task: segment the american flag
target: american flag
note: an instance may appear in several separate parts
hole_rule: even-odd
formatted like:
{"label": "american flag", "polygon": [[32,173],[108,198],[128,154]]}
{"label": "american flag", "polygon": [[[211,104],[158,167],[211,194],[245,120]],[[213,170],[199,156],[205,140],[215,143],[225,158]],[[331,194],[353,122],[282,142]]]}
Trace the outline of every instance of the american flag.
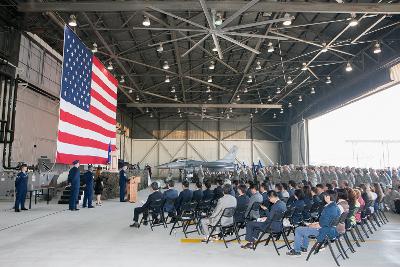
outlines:
{"label": "american flag", "polygon": [[116,120],[117,88],[118,82],[113,76],[83,43],[71,29],[66,26],[64,32],[64,48],[61,89],[60,92],[60,105],[58,130],[56,162],[59,163],[71,164],[73,160],[79,160],[81,164],[107,164],[109,155],[109,146],[114,151],[116,142]]}

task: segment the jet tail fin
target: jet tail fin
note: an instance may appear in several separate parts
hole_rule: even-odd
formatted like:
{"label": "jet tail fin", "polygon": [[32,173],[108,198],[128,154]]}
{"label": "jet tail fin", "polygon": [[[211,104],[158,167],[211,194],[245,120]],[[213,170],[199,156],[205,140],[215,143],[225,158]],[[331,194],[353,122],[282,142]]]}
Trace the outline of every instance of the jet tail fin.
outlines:
{"label": "jet tail fin", "polygon": [[228,154],[221,160],[228,161],[232,161],[232,163],[235,159],[237,154],[238,148],[237,146],[233,146],[229,151]]}

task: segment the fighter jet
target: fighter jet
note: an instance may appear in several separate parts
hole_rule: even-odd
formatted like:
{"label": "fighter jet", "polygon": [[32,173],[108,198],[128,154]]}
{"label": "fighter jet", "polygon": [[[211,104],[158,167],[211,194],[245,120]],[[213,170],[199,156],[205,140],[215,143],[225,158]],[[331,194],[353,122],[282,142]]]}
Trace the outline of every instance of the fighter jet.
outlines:
{"label": "fighter jet", "polygon": [[162,164],[154,167],[161,169],[176,169],[193,170],[199,167],[206,168],[212,170],[221,170],[234,169],[235,165],[234,161],[238,150],[238,146],[233,146],[228,153],[223,159],[214,161],[202,161],[183,158],[178,158],[168,163]]}

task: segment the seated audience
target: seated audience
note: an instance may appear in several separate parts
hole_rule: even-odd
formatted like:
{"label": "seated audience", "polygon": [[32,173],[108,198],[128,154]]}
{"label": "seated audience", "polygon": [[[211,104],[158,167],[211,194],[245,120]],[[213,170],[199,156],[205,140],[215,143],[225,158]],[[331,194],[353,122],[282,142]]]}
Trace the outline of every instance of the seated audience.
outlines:
{"label": "seated audience", "polygon": [[[143,213],[143,219],[147,220],[149,208],[155,201],[162,200],[163,198],[163,194],[159,191],[159,187],[157,182],[153,182],[151,185],[152,192],[149,196],[147,200],[143,205],[142,207],[137,207],[134,209],[134,213],[133,224],[130,225],[130,227],[134,227],[138,228],[139,226],[139,222],[138,224],[139,219],[139,215]],[[147,223],[145,220],[145,226]]]}
{"label": "seated audience", "polygon": [[[238,196],[236,197],[237,201],[237,209],[235,210],[239,211],[246,211],[250,201],[249,197],[246,195],[247,189],[246,185],[242,184],[238,186],[237,190],[238,192]],[[234,220],[235,218],[235,222],[244,222],[245,220],[246,213],[241,213],[243,212],[238,213],[239,212],[235,213],[235,215]]]}
{"label": "seated audience", "polygon": [[254,203],[260,203],[260,205],[263,201],[263,198],[261,194],[257,191],[256,185],[252,184],[250,188],[249,189],[251,193],[251,195],[248,207],[246,211],[246,215],[248,214],[251,220],[254,220],[260,217],[259,210],[260,209],[254,210],[252,210],[252,207]]}
{"label": "seated audience", "polygon": [[[348,194],[346,190],[344,189],[338,189],[336,190],[337,194],[337,204],[340,210],[340,214],[349,212],[349,205],[347,200],[348,198]],[[345,231],[345,223],[339,223],[336,228],[337,228],[338,233],[343,234]]]}
{"label": "seated audience", "polygon": [[[231,195],[230,193],[232,189],[232,186],[226,183],[223,187],[223,195],[222,197],[218,199],[218,202],[216,207],[210,217],[205,218],[201,219],[201,230],[204,236],[205,236],[203,240],[204,241],[206,241],[209,236],[210,232],[209,231],[209,227],[215,226],[217,224],[226,208],[236,208],[237,204],[237,202],[236,198]],[[223,217],[221,220],[221,224],[224,226],[229,225],[233,223],[233,217],[231,218],[227,218]]]}
{"label": "seated audience", "polygon": [[303,213],[305,205],[304,198],[304,194],[302,190],[300,189],[296,189],[294,193],[294,198],[295,200],[291,203],[290,208],[294,209],[294,212],[292,216],[292,223],[294,224],[298,224],[302,222],[303,220]]}
{"label": "seated audience", "polygon": [[194,201],[198,203],[203,199],[202,183],[201,182],[197,182],[196,185],[197,189],[193,191],[193,194],[192,201]]}
{"label": "seated audience", "polygon": [[164,207],[164,212],[167,212],[170,217],[174,215],[176,213],[175,206],[174,204],[176,199],[178,198],[178,192],[175,188],[174,190],[175,183],[173,180],[169,180],[167,183],[167,189],[168,190],[164,191],[163,196],[165,202]]}
{"label": "seated audience", "polygon": [[184,203],[187,203],[191,201],[193,196],[193,192],[189,189],[189,182],[185,180],[185,181],[182,182],[182,186],[183,190],[180,192],[178,197],[176,201],[175,202],[175,207],[178,214],[181,214],[181,208]]}
{"label": "seated audience", "polygon": [[272,221],[275,214],[278,213],[286,212],[286,204],[280,200],[276,192],[272,190],[267,193],[269,201],[272,203],[271,211],[267,213],[265,217],[263,217],[256,221],[252,221],[247,223],[246,228],[246,235],[245,239],[248,243],[241,247],[245,249],[249,248],[253,248],[255,242],[258,238],[260,232],[265,231],[270,227],[272,232],[277,233],[282,231],[282,222],[278,221]]}
{"label": "seated audience", "polygon": [[295,231],[294,249],[288,252],[287,251],[287,255],[294,256],[301,256],[301,252],[307,252],[308,247],[309,243],[309,236],[316,236],[318,242],[323,242],[326,237],[331,238],[335,238],[337,235],[336,227],[331,225],[332,221],[337,220],[340,216],[340,209],[336,203],[336,199],[337,193],[332,190],[328,190],[324,196],[324,200],[327,204],[323,210],[320,217],[319,222],[312,223],[305,227],[297,227]]}
{"label": "seated audience", "polygon": [[215,199],[217,200],[223,196],[223,190],[222,185],[223,187],[224,181],[222,179],[218,179],[217,182],[217,187],[213,190],[214,198]]}
{"label": "seated audience", "polygon": [[210,181],[208,180],[207,179],[204,183],[204,184],[206,188],[207,189],[203,191],[203,200],[210,200],[214,198],[214,194],[212,190],[211,191],[211,186],[212,186]]}

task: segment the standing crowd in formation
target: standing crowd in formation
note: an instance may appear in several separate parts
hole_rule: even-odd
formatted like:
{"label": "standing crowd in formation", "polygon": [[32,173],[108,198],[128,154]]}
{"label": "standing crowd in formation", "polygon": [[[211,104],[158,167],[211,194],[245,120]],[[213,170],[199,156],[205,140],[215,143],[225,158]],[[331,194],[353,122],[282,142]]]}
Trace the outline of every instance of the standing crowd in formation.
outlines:
{"label": "standing crowd in formation", "polygon": [[[135,208],[131,227],[140,227],[141,222],[155,225],[161,222],[166,225],[182,218],[181,214],[185,211],[189,203],[197,203],[197,209],[207,202],[211,203],[211,210],[200,216],[197,224],[198,232],[204,235],[204,243],[214,238],[219,239],[223,233],[212,230],[215,225],[228,226],[233,225],[244,228],[246,244],[241,246],[244,249],[255,248],[260,234],[266,231],[281,232],[285,226],[284,220],[277,220],[278,214],[290,214],[287,224],[291,225],[294,233],[294,247],[288,245],[289,250],[286,255],[298,256],[308,251],[309,237],[315,237],[318,242],[323,242],[326,238],[333,239],[345,233],[348,228],[364,225],[363,218],[377,214],[385,210],[400,212],[399,207],[400,202],[399,183],[396,169],[388,171],[382,170],[365,169],[328,167],[297,167],[285,166],[281,167],[270,167],[257,171],[257,176],[248,178],[230,173],[230,180],[220,174],[216,179],[217,186],[213,187],[210,178],[204,177],[203,183],[197,180],[192,191],[189,181],[182,181],[182,192],[175,189],[175,182],[167,179],[165,191],[161,192],[160,184],[154,181],[151,185],[152,192],[143,206]],[[225,210],[235,208],[235,213],[231,216],[225,216]],[[156,202],[161,204],[159,213],[153,209]],[[345,220],[338,219],[345,215]],[[141,213],[143,218],[139,220]]]}

